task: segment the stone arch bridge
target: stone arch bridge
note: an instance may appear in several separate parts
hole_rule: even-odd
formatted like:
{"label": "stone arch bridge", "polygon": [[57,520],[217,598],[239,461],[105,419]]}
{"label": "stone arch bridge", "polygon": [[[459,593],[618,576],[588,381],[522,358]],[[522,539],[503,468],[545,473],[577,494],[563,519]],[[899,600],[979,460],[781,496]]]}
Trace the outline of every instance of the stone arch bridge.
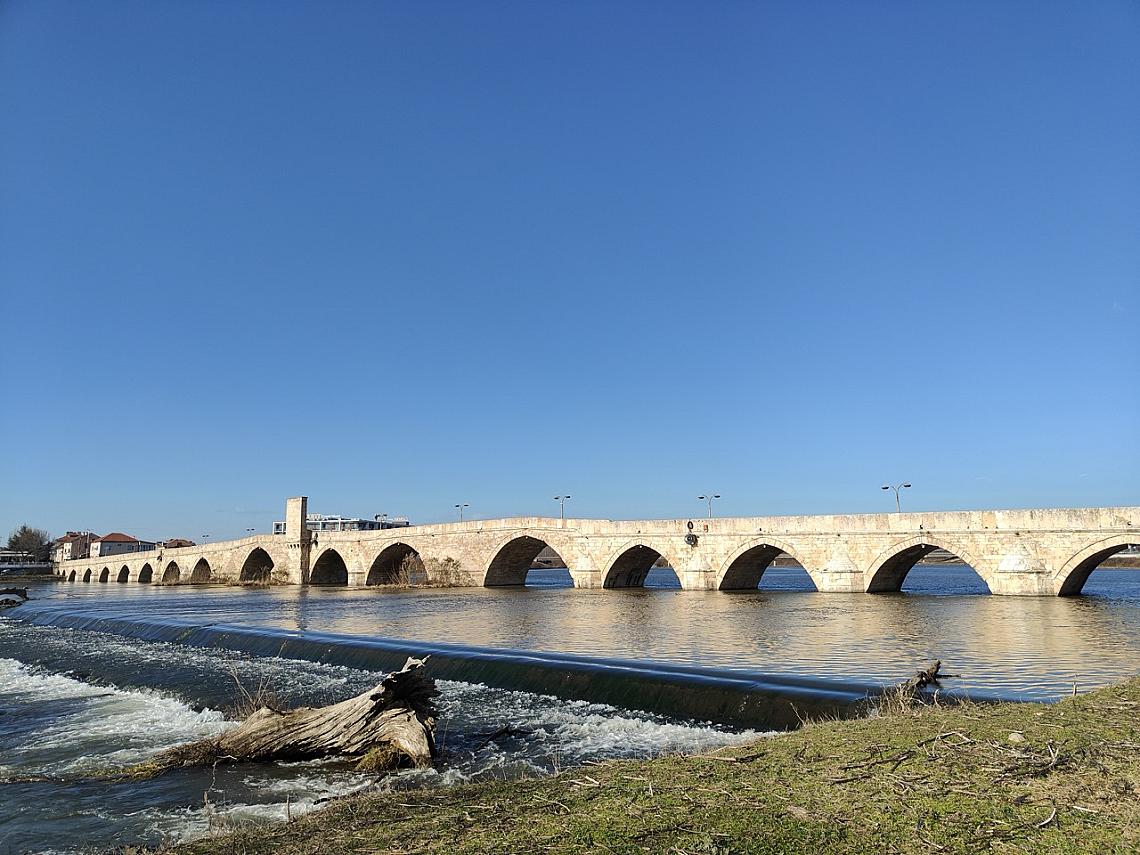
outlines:
{"label": "stone arch bridge", "polygon": [[934,549],[946,550],[974,569],[995,595],[1066,595],[1079,593],[1091,572],[1110,556],[1140,542],[1140,508],[1132,507],[625,521],[525,517],[438,524],[363,532],[311,532],[304,528],[307,499],[288,499],[285,534],[256,536],[197,546],[61,562],[56,569],[65,581],[159,584],[267,584],[373,586],[378,585],[521,586],[535,558],[546,546],[556,550],[579,588],[625,588],[642,586],[650,569],[663,558],[686,590],[753,590],[776,556],[787,554],[804,568],[820,592],[886,592],[899,590],[910,568]]}

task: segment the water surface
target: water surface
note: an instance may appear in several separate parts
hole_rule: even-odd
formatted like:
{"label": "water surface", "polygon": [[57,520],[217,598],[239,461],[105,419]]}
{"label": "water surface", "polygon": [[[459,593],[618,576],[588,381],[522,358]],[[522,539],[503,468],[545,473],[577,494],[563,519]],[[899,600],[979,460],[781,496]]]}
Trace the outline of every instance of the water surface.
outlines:
{"label": "water surface", "polygon": [[[755,671],[885,683],[901,680],[932,658],[942,659],[960,689],[986,696],[1047,700],[1135,675],[1140,657],[1140,571],[1097,571],[1079,598],[991,597],[969,568],[939,565],[914,569],[900,594],[819,594],[796,568],[771,568],[759,592],[681,592],[670,570],[654,571],[645,590],[574,590],[564,570],[532,571],[527,588],[419,590],[277,589],[65,583],[32,587],[37,609],[245,626],[369,638],[384,637],[709,666],[726,672]],[[87,778],[93,772],[143,760],[165,747],[231,727],[236,678],[252,689],[264,682],[284,704],[326,704],[355,694],[377,683],[380,674],[360,669],[188,647],[77,629],[28,625],[12,615],[0,618],[0,772],[6,810],[0,813],[0,851],[77,851],[181,840],[246,821],[282,818],[310,809],[330,797],[368,786],[400,787],[542,773],[589,760],[708,749],[757,736],[707,723],[684,721],[592,703],[459,682],[441,682],[439,735],[445,751],[441,768],[382,779],[326,763],[245,766],[212,770],[179,770],[154,781],[114,783]],[[520,729],[515,735],[488,738],[506,722]]]}
{"label": "water surface", "polygon": [[765,589],[744,593],[681,591],[671,570],[653,570],[647,589],[573,590],[565,570],[535,570],[524,588],[389,589],[297,588],[262,589],[206,588],[69,583],[52,590],[51,597],[73,609],[78,601],[93,615],[102,611],[358,636],[454,642],[486,647],[567,652],[601,658],[643,659],[874,682],[902,680],[931,659],[942,659],[962,690],[1013,699],[1049,700],[1078,689],[1089,689],[1136,673],[1140,654],[1140,570],[1099,570],[1090,578],[1085,595],[1075,598],[990,596],[972,569],[955,565],[918,566],[908,576],[902,594],[822,594],[810,589],[810,579],[798,568],[771,568],[764,576]]}
{"label": "water surface", "polygon": [[[324,705],[372,688],[383,675],[358,669],[153,643],[99,633],[27,625],[0,617],[0,775],[5,810],[0,811],[0,852],[92,852],[122,845],[171,843],[255,821],[278,820],[310,810],[329,798],[369,787],[445,786],[466,781],[531,776],[593,760],[700,751],[757,738],[708,724],[681,722],[592,703],[489,688],[462,682],[440,682],[438,739],[442,752],[439,769],[406,771],[394,777],[357,773],[337,763],[245,764],[214,769],[178,769],[151,781],[106,781],[92,776],[144,760],[172,745],[217,734],[234,724],[230,708],[241,697],[235,679],[252,691],[263,685],[284,705]],[[506,723],[516,729],[509,734],[496,734]]]}

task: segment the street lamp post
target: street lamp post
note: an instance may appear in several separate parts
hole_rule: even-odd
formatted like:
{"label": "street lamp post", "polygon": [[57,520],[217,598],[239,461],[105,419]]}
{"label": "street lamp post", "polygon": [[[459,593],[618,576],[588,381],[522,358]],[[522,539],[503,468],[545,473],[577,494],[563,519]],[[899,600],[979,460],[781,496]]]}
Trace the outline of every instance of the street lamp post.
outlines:
{"label": "street lamp post", "polygon": [[897,485],[884,485],[880,488],[885,491],[893,490],[896,497],[896,511],[901,513],[901,503],[899,495],[901,489],[908,488],[912,486],[910,483],[901,483]]}
{"label": "street lamp post", "polygon": [[458,511],[459,517],[459,521],[463,522],[464,516],[464,509],[470,507],[469,503],[455,504],[454,506]]}
{"label": "street lamp post", "polygon": [[711,519],[713,515],[712,512],[712,503],[714,499],[719,499],[721,498],[720,494],[711,494],[698,496],[698,500],[707,502],[708,508],[708,517]]}
{"label": "street lamp post", "polygon": [[560,502],[560,519],[565,519],[564,512],[565,501],[570,499],[572,497],[570,495],[560,496],[555,496],[554,500]]}

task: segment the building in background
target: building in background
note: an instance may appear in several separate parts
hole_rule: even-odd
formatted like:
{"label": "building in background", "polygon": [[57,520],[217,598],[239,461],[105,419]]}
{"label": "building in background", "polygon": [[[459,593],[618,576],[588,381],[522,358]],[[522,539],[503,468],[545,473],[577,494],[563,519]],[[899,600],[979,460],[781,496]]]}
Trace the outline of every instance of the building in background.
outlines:
{"label": "building in background", "polygon": [[[407,527],[411,524],[405,517],[390,518],[383,514],[375,516],[371,519],[351,518],[338,515],[326,515],[311,513],[306,516],[306,528],[311,531],[367,531]],[[275,521],[273,525],[273,534],[285,534],[286,525],[285,521]]]}
{"label": "building in background", "polygon": [[155,550],[157,542],[143,541],[128,535],[118,532],[113,532],[102,537],[93,539],[91,543],[90,558]]}
{"label": "building in background", "polygon": [[11,575],[18,576],[48,574],[52,573],[53,563],[46,561],[38,560],[29,552],[5,549],[0,549],[0,575]]}
{"label": "building in background", "polygon": [[52,542],[51,558],[53,562],[90,557],[91,543],[99,537],[90,531],[68,531],[65,535]]}

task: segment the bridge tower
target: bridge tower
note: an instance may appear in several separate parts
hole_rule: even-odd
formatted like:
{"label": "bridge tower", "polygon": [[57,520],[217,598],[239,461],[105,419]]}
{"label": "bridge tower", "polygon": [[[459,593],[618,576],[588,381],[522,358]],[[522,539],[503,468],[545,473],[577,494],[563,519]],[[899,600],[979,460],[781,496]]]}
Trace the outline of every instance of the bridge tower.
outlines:
{"label": "bridge tower", "polygon": [[308,581],[310,557],[311,533],[307,527],[307,496],[289,497],[286,504],[286,514],[285,537],[287,541],[288,566],[289,582],[293,584],[304,584]]}

